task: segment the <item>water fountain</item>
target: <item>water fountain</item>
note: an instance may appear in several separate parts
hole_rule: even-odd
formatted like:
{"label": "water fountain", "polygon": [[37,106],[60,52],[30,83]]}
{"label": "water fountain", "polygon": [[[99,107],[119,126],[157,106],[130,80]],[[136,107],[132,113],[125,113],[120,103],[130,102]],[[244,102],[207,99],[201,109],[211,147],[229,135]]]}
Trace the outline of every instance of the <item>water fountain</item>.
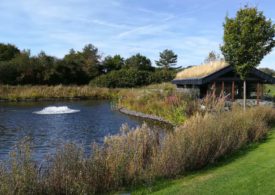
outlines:
{"label": "water fountain", "polygon": [[80,112],[80,110],[77,110],[71,109],[67,106],[50,106],[45,108],[44,107],[41,111],[33,112],[36,114],[46,115],[59,114],[66,114]]}

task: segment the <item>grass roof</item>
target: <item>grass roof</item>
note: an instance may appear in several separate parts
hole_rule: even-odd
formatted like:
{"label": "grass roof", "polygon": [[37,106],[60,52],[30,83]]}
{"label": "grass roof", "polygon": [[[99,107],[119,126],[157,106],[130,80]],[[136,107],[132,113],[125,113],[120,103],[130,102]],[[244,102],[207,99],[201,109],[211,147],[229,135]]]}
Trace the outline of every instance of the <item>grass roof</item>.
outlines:
{"label": "grass roof", "polygon": [[184,70],[180,72],[178,72],[175,79],[183,79],[198,78],[202,78],[218,71],[229,65],[224,61],[215,61],[209,63],[196,66],[191,67]]}

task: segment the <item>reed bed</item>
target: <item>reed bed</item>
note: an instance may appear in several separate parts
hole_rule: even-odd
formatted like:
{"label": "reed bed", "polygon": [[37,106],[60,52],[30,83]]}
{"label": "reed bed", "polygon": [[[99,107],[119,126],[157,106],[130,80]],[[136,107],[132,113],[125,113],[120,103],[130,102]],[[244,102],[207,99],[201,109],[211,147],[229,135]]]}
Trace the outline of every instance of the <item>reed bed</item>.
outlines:
{"label": "reed bed", "polygon": [[112,192],[119,190],[123,190],[123,187],[135,186],[142,184],[151,185],[157,178],[170,178],[179,175],[185,174],[189,171],[199,169],[218,160],[222,157],[230,154],[249,143],[258,141],[262,139],[267,135],[269,127],[275,122],[275,113],[274,109],[266,107],[249,108],[245,113],[239,108],[235,108],[231,111],[225,112],[206,113],[202,114],[198,113],[189,119],[182,125],[176,128],[175,131],[164,136],[160,136],[158,132],[151,129],[145,124],[132,130],[126,125],[122,126],[120,135],[106,137],[103,145],[92,144],[93,154],[88,157],[84,155],[82,147],[74,144],[67,144],[57,150],[57,153],[49,159],[43,169],[31,160],[31,147],[27,144],[22,144],[12,153],[10,163],[0,165],[0,194],[90,194]]}
{"label": "reed bed", "polygon": [[53,99],[85,99],[89,98],[98,99],[108,99],[112,98],[112,96],[117,90],[111,90],[107,88],[100,88],[88,86],[66,86],[62,85],[52,86],[31,86],[23,85],[25,86],[20,86],[0,85],[0,99],[4,100],[13,101],[35,100],[44,99],[42,100]]}

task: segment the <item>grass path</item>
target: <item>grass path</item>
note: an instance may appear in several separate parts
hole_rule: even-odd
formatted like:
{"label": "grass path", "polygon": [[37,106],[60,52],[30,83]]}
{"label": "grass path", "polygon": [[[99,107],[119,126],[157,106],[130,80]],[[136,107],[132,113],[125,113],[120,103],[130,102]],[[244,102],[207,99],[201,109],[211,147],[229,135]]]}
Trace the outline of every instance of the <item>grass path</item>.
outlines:
{"label": "grass path", "polygon": [[160,181],[150,188],[142,188],[135,191],[131,194],[199,194],[275,194],[275,129],[274,127],[266,140],[259,144],[253,144],[235,154],[226,160],[221,160],[221,162],[206,168],[204,170],[193,173],[175,180],[166,180]]}

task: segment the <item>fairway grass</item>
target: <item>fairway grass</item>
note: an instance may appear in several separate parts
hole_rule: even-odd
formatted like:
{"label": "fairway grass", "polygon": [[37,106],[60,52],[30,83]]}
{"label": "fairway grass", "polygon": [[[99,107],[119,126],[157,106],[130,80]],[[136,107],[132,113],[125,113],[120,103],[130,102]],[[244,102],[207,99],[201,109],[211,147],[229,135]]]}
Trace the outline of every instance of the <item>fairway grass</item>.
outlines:
{"label": "fairway grass", "polygon": [[188,174],[188,176],[182,177],[175,180],[168,180],[158,181],[154,186],[149,187],[140,188],[130,194],[204,194],[202,195],[209,194],[275,194],[275,128],[273,128],[266,139],[260,143],[252,144],[234,154],[233,156],[226,158],[215,164],[208,167],[203,170]]}
{"label": "fairway grass", "polygon": [[272,95],[270,96],[275,97],[275,85],[265,85],[265,91],[268,92],[269,90],[269,95]]}

